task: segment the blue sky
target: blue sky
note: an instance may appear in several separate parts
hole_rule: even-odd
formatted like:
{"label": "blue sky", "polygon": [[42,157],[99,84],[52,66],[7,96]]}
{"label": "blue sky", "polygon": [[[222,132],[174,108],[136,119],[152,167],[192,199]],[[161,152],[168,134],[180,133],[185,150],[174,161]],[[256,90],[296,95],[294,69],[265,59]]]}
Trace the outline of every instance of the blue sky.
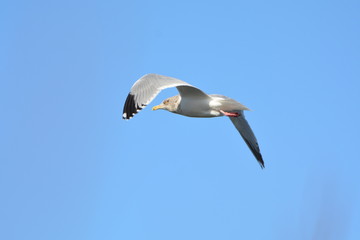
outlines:
{"label": "blue sky", "polygon": [[[0,239],[135,239],[360,239],[359,169],[360,75],[360,1],[86,1],[2,1],[0,9],[0,100],[1,104]],[[132,84],[145,73],[157,73],[182,79],[209,93],[218,93],[234,98],[255,111],[245,113],[259,141],[266,167],[262,170],[229,120],[225,118],[202,119],[188,118],[163,111],[152,112],[148,107],[129,122],[121,119],[123,105]],[[156,105],[166,98],[178,94],[174,88],[161,93],[150,106]]]}

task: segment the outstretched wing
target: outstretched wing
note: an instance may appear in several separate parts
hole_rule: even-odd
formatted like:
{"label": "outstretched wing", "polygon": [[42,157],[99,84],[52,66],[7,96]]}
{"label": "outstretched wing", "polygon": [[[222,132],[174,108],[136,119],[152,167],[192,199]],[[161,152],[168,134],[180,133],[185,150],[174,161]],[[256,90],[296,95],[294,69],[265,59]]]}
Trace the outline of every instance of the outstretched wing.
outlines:
{"label": "outstretched wing", "polygon": [[229,117],[232,122],[250,149],[262,168],[264,168],[264,163],[257,140],[250,126],[245,118],[243,111],[237,111],[240,115],[237,117]]}
{"label": "outstretched wing", "polygon": [[145,107],[158,95],[161,90],[168,88],[174,87],[178,87],[178,92],[179,90],[181,96],[189,94],[195,95],[208,96],[199,89],[181,80],[174,78],[156,74],[146,74],[134,83],[128,95],[124,105],[123,114],[123,119],[130,119],[137,113]]}

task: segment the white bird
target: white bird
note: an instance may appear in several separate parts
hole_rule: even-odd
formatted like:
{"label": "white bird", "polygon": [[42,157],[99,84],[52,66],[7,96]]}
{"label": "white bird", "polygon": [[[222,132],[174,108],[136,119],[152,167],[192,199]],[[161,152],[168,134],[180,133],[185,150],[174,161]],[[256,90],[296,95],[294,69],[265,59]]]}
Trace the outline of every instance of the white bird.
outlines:
{"label": "white bird", "polygon": [[156,74],[146,74],[135,82],[130,91],[125,102],[123,112],[123,119],[130,119],[136,114],[150,103],[158,94],[162,90],[167,88],[176,87],[180,94],[169,98],[165,100],[159,105],[152,108],[152,110],[164,109],[171,112],[190,117],[201,117],[208,118],[213,117],[228,116],[250,149],[262,168],[264,168],[264,163],[257,140],[244,115],[244,110],[250,110],[240,103],[226,96],[215,94],[208,95],[201,90],[181,80],[174,78]]}

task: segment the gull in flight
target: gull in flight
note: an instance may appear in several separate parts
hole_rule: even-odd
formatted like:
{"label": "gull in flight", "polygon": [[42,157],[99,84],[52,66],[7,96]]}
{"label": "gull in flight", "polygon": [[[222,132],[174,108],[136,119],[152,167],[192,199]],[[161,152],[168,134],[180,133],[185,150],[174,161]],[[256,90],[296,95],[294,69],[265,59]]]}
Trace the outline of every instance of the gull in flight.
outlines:
{"label": "gull in flight", "polygon": [[259,163],[262,168],[264,168],[264,163],[257,140],[244,115],[244,110],[249,110],[247,107],[236,101],[226,96],[215,94],[208,95],[201,90],[181,80],[171,77],[155,74],[146,74],[134,83],[124,105],[123,114],[123,119],[130,119],[141,110],[145,107],[158,95],[160,91],[167,88],[176,87],[180,94],[172,97],[165,100],[159,105],[152,108],[152,110],[162,109],[174,113],[190,117],[208,118],[225,116],[229,117],[236,128]]}

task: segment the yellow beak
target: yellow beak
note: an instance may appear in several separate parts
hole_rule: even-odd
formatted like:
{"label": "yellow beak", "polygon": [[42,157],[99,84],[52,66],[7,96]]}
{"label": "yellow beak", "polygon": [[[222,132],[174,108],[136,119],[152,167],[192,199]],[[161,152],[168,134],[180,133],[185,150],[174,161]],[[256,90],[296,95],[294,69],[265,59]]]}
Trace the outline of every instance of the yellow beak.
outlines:
{"label": "yellow beak", "polygon": [[154,106],[152,109],[152,110],[156,110],[164,108],[160,105],[156,105],[158,106]]}

